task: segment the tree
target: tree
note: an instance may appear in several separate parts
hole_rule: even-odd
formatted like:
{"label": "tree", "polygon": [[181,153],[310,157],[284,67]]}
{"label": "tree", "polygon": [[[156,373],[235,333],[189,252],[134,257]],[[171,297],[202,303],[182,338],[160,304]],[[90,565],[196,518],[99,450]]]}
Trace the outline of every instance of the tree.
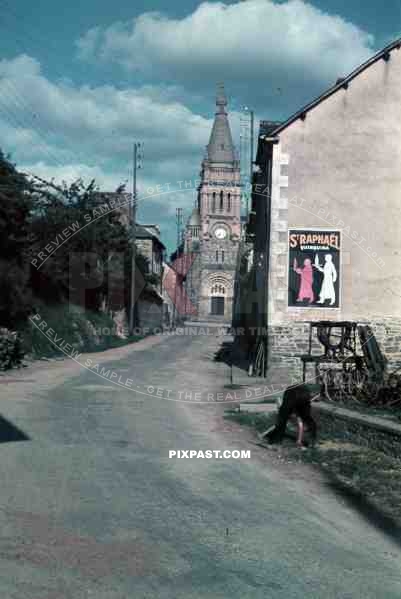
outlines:
{"label": "tree", "polygon": [[[37,212],[32,221],[32,257],[53,243],[56,250],[39,268],[32,271],[32,284],[35,294],[52,303],[71,300],[71,293],[75,303],[79,289],[86,290],[81,299],[87,308],[98,310],[103,306],[108,295],[108,285],[111,262],[113,258],[113,276],[118,278],[121,289],[127,284],[124,268],[117,268],[118,256],[122,257],[119,262],[124,266],[124,256],[129,250],[129,233],[121,222],[121,214],[114,210],[109,210],[106,195],[100,193],[94,180],[87,185],[80,178],[68,186],[65,182],[60,186],[41,180],[35,186]],[[64,231],[68,232],[69,236],[65,243],[61,243],[65,238]]]}
{"label": "tree", "polygon": [[[50,243],[59,240],[63,232],[75,224],[77,231],[62,244],[40,268],[32,271],[32,286],[34,293],[46,301],[56,303],[70,300],[76,303],[79,290],[85,290],[81,297],[86,307],[93,310],[108,309],[113,311],[128,306],[130,289],[131,240],[129,229],[123,224],[121,210],[108,210],[108,194],[101,194],[94,180],[87,185],[80,179],[69,185],[63,182],[61,186],[40,179],[35,186],[35,201],[36,211],[32,224],[32,256],[37,255]],[[146,258],[137,251],[137,267],[143,277],[142,282],[151,282]],[[124,193],[122,185],[115,193]],[[91,264],[88,269],[88,259]]]}
{"label": "tree", "polygon": [[[71,184],[64,183],[60,184],[20,173],[7,157],[0,150],[0,326],[11,328],[23,323],[34,308],[35,298],[42,300],[49,304],[58,304],[70,301],[74,303],[78,301],[91,310],[107,309],[112,310],[128,306],[130,286],[130,263],[131,241],[129,229],[123,223],[121,210],[110,210],[109,196],[100,192],[94,180],[87,185],[79,178]],[[142,284],[151,281],[146,260],[138,251],[137,262]],[[95,257],[90,269],[85,266],[87,255]],[[70,297],[73,292],[81,289],[86,291],[77,296]],[[124,186],[120,186],[117,193],[124,193]]]}
{"label": "tree", "polygon": [[16,166],[0,151],[0,325],[12,328],[27,316],[31,309],[31,295],[29,285],[29,266],[28,257],[30,214],[33,205],[31,191],[31,185],[26,176],[17,171]]}

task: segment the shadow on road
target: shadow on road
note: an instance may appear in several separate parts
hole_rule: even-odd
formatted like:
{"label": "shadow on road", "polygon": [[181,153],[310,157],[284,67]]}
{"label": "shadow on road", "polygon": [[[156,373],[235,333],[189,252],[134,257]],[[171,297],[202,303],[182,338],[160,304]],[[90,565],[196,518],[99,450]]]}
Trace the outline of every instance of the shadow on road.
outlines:
{"label": "shadow on road", "polygon": [[385,514],[365,496],[357,490],[345,484],[341,481],[333,474],[325,472],[327,480],[326,484],[328,488],[334,492],[338,497],[343,499],[354,510],[361,514],[369,524],[374,526],[394,541],[401,547],[401,526],[395,519],[390,516]]}
{"label": "shadow on road", "polygon": [[0,443],[5,443],[21,441],[27,441],[31,438],[9,421],[0,415]]}

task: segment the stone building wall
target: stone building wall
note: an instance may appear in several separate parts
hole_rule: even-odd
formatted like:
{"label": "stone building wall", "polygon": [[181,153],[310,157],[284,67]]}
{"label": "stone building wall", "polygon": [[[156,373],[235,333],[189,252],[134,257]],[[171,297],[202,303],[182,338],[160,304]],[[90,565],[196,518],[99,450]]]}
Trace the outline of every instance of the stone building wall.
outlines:
{"label": "stone building wall", "polygon": [[[285,366],[288,370],[288,379],[294,378],[298,381],[302,380],[302,363],[299,356],[308,352],[309,346],[309,323],[300,321],[288,323],[272,325],[268,327],[268,340],[269,362],[271,370],[278,366],[281,367]],[[388,360],[388,372],[394,371],[401,366],[401,319],[385,318],[378,316],[365,321],[358,321],[358,325],[369,324],[382,352]],[[324,352],[324,348],[317,339],[315,332],[312,338],[312,354],[321,356]],[[358,355],[364,355],[357,335],[356,351]]]}
{"label": "stone building wall", "polygon": [[[400,201],[401,179],[401,50],[395,48],[386,59],[380,58],[349,82],[347,86],[322,101],[279,133],[279,143],[274,146],[271,199],[271,231],[268,314],[270,349],[281,343],[291,359],[292,351],[303,353],[307,328],[302,322],[308,320],[348,320],[370,323],[384,352],[395,359],[401,350],[401,218]],[[288,307],[288,230],[292,228],[319,229],[339,229],[342,233],[341,268],[341,299],[339,308]],[[289,340],[286,348],[282,338],[288,331]]]}
{"label": "stone building wall", "polygon": [[194,258],[186,277],[185,288],[185,292],[188,297],[188,305],[186,311],[186,317],[191,320],[196,320],[199,313],[199,301],[201,273],[201,262],[200,255],[198,252],[192,255]]}
{"label": "stone building wall", "polygon": [[[240,233],[240,202],[239,171],[237,164],[222,169],[215,169],[206,165],[203,174],[203,182],[200,192],[201,222],[202,226],[200,245],[200,289],[198,303],[198,320],[223,320],[231,323],[232,315],[233,292]],[[211,288],[217,280],[225,286],[225,311],[224,318],[210,315]],[[211,201],[214,192],[218,199],[220,191],[223,191],[224,203],[224,209],[219,211],[218,207],[213,213]],[[224,240],[215,239],[214,230],[220,226],[225,227],[228,231],[228,235]],[[230,211],[227,210],[227,202],[228,194],[230,194],[231,202]]]}
{"label": "stone building wall", "polygon": [[151,273],[152,266],[153,244],[153,243],[152,239],[137,239],[136,242],[137,250],[145,257],[149,260],[149,267]]}
{"label": "stone building wall", "polygon": [[137,237],[136,244],[137,248],[144,256],[150,260],[151,260],[152,254],[152,240],[150,239],[138,239]]}
{"label": "stone building wall", "polygon": [[142,329],[149,329],[150,333],[157,329],[161,332],[164,322],[164,313],[163,302],[156,302],[146,298],[140,298],[137,303],[137,315],[139,327]]}

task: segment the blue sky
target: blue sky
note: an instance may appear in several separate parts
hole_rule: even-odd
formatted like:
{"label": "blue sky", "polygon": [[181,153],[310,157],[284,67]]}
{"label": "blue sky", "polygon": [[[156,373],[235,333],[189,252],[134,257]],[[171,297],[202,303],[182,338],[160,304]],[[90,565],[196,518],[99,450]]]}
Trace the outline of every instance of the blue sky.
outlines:
{"label": "blue sky", "polygon": [[232,127],[238,145],[239,111],[244,104],[252,107],[258,119],[283,119],[386,44],[401,35],[401,1],[395,0],[361,2],[357,0],[283,0],[246,0],[239,2],[126,1],[85,0],[82,6],[74,0],[62,4],[48,0],[33,4],[23,0],[0,0],[0,133],[3,152],[10,152],[19,168],[42,176],[70,180],[80,175],[88,180],[95,177],[102,189],[113,190],[122,181],[129,179],[131,147],[134,139],[145,142],[144,168],[139,175],[139,190],[144,196],[148,187],[170,183],[171,193],[147,199],[140,203],[139,218],[142,222],[160,222],[165,240],[172,250],[175,234],[175,208],[181,206],[188,215],[195,198],[195,190],[180,191],[176,182],[197,177],[213,119],[215,84],[224,80],[229,97]]}

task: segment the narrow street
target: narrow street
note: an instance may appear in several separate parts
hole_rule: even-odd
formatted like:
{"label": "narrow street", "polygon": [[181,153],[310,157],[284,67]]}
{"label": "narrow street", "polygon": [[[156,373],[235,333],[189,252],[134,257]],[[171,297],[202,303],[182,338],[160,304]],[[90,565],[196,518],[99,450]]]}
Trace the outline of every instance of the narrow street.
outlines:
{"label": "narrow street", "polygon": [[[39,364],[6,376],[15,382],[0,385],[1,424],[0,497],[1,536],[0,541],[0,596],[9,599],[138,599],[247,598],[302,599],[401,598],[400,548],[327,489],[301,475],[281,471],[269,452],[250,444],[244,432],[223,420],[224,405],[168,401],[119,387],[70,361]],[[112,350],[98,357],[107,366],[140,384],[191,393],[207,388],[217,392],[229,384],[229,367],[212,359],[222,337],[174,337],[147,338],[134,346]],[[169,450],[251,449],[252,459],[169,459]],[[12,442],[11,435],[24,434],[28,439]]]}

